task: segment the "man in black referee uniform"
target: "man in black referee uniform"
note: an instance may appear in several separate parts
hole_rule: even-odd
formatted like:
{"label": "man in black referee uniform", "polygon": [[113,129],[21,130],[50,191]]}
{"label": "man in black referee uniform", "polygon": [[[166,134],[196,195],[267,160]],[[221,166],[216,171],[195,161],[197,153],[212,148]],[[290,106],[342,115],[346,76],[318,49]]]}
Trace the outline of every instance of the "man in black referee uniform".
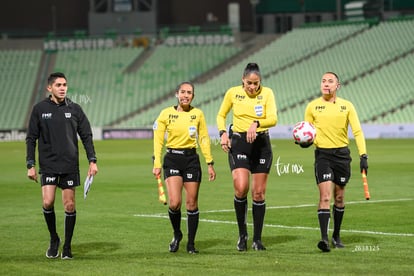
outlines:
{"label": "man in black referee uniform", "polygon": [[50,235],[50,245],[46,252],[46,258],[57,258],[59,254],[60,239],[56,230],[56,220],[54,208],[55,196],[57,187],[62,188],[62,197],[65,214],[65,239],[61,255],[61,259],[72,259],[71,245],[76,219],[75,196],[75,187],[80,185],[78,141],[78,134],[81,139],[89,161],[88,176],[94,176],[98,172],[90,122],[79,105],[74,103],[66,97],[68,87],[66,78],[63,73],[52,73],[48,79],[47,89],[51,95],[34,106],[30,118],[26,140],[27,155],[26,160],[28,178],[37,182],[38,177],[35,166],[35,148],[38,140],[39,170],[42,190],[43,212]]}

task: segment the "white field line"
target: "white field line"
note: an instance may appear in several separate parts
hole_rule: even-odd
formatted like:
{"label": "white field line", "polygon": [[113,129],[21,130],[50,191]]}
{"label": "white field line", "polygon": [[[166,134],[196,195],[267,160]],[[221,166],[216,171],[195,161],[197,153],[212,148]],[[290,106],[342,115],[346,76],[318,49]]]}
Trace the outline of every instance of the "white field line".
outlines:
{"label": "white field line", "polygon": [[[354,204],[365,204],[376,203],[391,202],[410,201],[414,200],[414,199],[410,198],[401,198],[403,199],[399,199],[379,200],[374,200],[354,201],[346,202],[345,205]],[[267,206],[266,208],[267,210],[274,209],[287,209],[300,208],[313,207],[317,207],[317,204],[300,204],[302,205],[274,206]],[[203,211],[203,213],[215,213],[230,212],[234,212],[234,209],[225,209],[221,210],[217,210]]]}
{"label": "white field line", "polygon": [[[369,231],[349,229],[350,230],[343,229],[342,232],[358,233],[365,234],[377,235],[388,236],[395,236],[414,237],[414,233],[394,233],[375,231]],[[293,226],[280,225],[270,224],[265,224],[264,227],[280,228],[289,229],[308,230],[319,231],[320,229],[315,227]],[[406,199],[382,200],[362,201],[358,201],[348,202],[345,204],[359,204],[372,203],[391,202],[406,201],[410,201],[414,200],[410,198],[404,198]],[[313,207],[318,206],[315,204],[301,204],[303,205],[285,206],[276,206],[268,207],[265,209],[285,209],[294,208]],[[133,216],[139,217],[154,218],[158,218],[169,219],[169,216],[164,214],[136,214]],[[200,219],[200,221],[205,222],[211,223],[230,224],[236,224],[236,221],[226,221],[206,219]],[[200,212],[201,213],[215,213],[230,212],[234,212],[234,208],[230,210],[215,210]],[[185,220],[187,218],[182,218]]]}

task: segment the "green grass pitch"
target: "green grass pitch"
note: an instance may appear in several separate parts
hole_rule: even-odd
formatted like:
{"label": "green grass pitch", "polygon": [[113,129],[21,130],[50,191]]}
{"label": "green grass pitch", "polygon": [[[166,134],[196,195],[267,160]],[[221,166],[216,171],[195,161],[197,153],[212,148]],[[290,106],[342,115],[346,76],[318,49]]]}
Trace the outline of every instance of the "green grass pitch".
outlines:
{"label": "green grass pitch", "polygon": [[[177,254],[168,252],[168,245],[172,237],[172,230],[168,219],[167,208],[158,201],[157,183],[152,174],[152,140],[95,141],[99,170],[87,199],[83,200],[83,186],[77,189],[77,221],[72,246],[74,260],[49,259],[45,257],[49,237],[41,210],[41,191],[39,185],[27,179],[25,164],[25,142],[0,142],[1,161],[0,194],[0,275],[191,275],[195,274],[224,275],[319,275],[323,274],[354,275],[413,275],[414,226],[413,139],[387,140],[367,140],[369,158],[369,169],[368,178],[371,200],[365,201],[355,142],[351,141],[353,175],[346,191],[346,210],[341,235],[346,249],[334,249],[329,253],[322,253],[315,247],[320,237],[316,213],[318,194],[313,175],[313,149],[302,149],[289,140],[272,140],[274,160],[266,195],[267,206],[263,236],[266,251],[257,252],[250,249],[251,241],[247,252],[236,251],[237,229],[233,207],[233,188],[225,154],[214,140],[212,147],[217,175],[216,181],[209,183],[205,164],[203,168],[203,179],[199,198],[200,222],[196,240],[199,255],[191,255],[185,252],[186,235]],[[55,206],[59,236],[63,237],[63,211],[61,197],[58,190]],[[86,157],[82,148],[81,153],[81,178],[84,179],[87,167]],[[251,202],[249,197],[249,233],[252,237]],[[183,206],[182,230],[186,233],[185,210]]]}

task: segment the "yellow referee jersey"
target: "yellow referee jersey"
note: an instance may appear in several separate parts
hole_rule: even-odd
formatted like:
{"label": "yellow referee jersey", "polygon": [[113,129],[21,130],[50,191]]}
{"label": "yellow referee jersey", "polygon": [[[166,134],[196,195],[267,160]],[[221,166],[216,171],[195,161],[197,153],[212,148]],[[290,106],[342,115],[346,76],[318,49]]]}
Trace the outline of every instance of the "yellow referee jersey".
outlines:
{"label": "yellow referee jersey", "polygon": [[349,124],[351,126],[353,135],[354,136],[359,153],[359,155],[366,154],[366,147],[364,135],[360,123],[356,110],[351,102],[338,97],[336,98],[335,102],[329,102],[320,97],[310,102],[307,106],[305,112],[305,120],[311,123],[315,126],[317,133],[314,143],[318,148],[335,148],[344,147],[349,144],[348,131]]}
{"label": "yellow referee jersey", "polygon": [[166,148],[185,149],[197,148],[197,142],[207,163],[212,162],[213,159],[210,146],[211,144],[205,119],[204,114],[200,109],[192,107],[189,112],[178,112],[174,106],[163,109],[153,125],[154,137],[154,168],[161,168],[162,164],[161,160],[162,150],[164,144],[165,134],[167,135]]}
{"label": "yellow referee jersey", "polygon": [[255,95],[251,96],[243,89],[242,85],[229,88],[225,95],[217,116],[217,124],[219,131],[226,130],[226,117],[232,108],[233,114],[232,122],[233,124],[233,130],[237,132],[246,132],[254,121],[259,121],[259,127],[256,132],[260,132],[266,130],[271,127],[275,126],[277,122],[277,111],[275,98],[272,90],[267,87],[261,87]]}

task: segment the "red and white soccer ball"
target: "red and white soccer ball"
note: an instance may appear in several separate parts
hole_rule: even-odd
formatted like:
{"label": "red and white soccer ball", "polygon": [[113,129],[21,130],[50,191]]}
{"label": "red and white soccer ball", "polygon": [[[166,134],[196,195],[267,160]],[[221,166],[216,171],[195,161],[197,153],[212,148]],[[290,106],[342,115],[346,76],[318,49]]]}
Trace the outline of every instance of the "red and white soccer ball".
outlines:
{"label": "red and white soccer ball", "polygon": [[296,123],[293,128],[292,134],[295,141],[296,142],[300,144],[305,144],[312,143],[316,137],[316,130],[314,126],[310,123],[306,121],[303,121]]}

